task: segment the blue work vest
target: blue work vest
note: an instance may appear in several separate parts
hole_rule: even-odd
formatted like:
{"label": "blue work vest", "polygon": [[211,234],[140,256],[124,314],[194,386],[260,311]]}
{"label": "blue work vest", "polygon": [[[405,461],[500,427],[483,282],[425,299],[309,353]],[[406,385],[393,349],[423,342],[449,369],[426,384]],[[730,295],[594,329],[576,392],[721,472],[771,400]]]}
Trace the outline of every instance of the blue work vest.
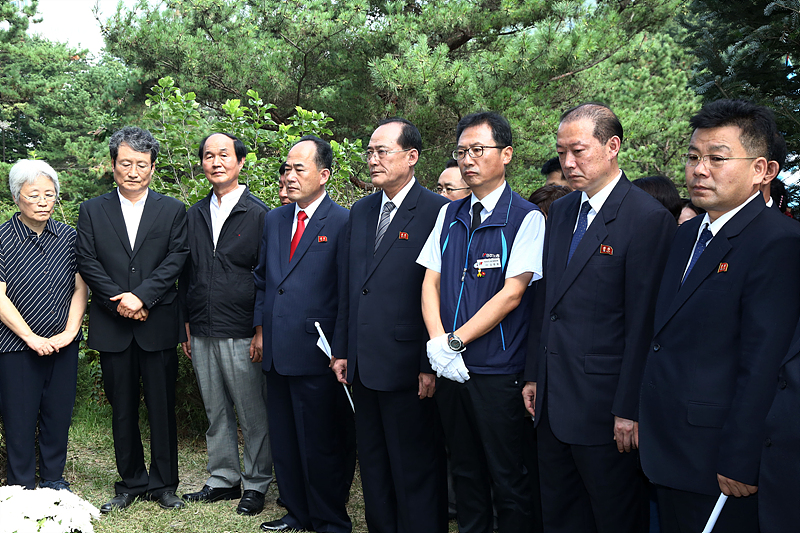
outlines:
{"label": "blue work vest", "polygon": [[[453,332],[471,318],[483,305],[503,288],[510,254],[517,232],[527,214],[539,208],[523,199],[506,185],[493,211],[470,236],[471,208],[470,197],[453,202],[448,205],[442,229],[440,244],[442,255],[440,286],[440,311],[445,331]],[[481,374],[511,374],[524,371],[525,355],[532,291],[527,291],[518,307],[506,316],[499,325],[481,337],[471,342],[462,354],[464,362],[470,372]],[[485,264],[500,264],[498,268],[478,268],[480,259]]]}

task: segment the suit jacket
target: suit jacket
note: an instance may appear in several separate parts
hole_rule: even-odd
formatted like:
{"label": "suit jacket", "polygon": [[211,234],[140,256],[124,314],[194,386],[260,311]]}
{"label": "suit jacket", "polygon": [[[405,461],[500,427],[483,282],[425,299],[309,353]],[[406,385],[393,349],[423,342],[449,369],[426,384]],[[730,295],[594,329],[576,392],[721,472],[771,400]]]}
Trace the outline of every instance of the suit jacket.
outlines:
{"label": "suit jacket", "polygon": [[328,359],[316,344],[319,336],[314,322],[319,322],[328,340],[332,344],[339,298],[339,272],[337,262],[337,250],[341,243],[349,215],[348,210],[335,203],[326,195],[306,226],[293,256],[289,260],[295,204],[290,204],[271,211],[266,215],[261,242],[259,263],[254,272],[256,295],[254,326],[262,325],[263,353],[262,366],[267,372],[273,368],[282,376],[322,375],[330,372]]}
{"label": "suit jacket", "polygon": [[361,382],[367,387],[379,391],[398,391],[418,388],[419,372],[433,373],[426,352],[427,333],[421,313],[421,287],[426,269],[415,262],[434,225],[441,206],[447,203],[446,199],[425,189],[416,181],[390,223],[377,252],[373,255],[375,237],[381,205],[382,193],[378,192],[353,204],[347,226],[344,248],[341,260],[346,273],[337,324],[334,356],[348,359],[348,381],[352,383],[357,367]]}
{"label": "suit jacket", "polygon": [[708,245],[682,284],[682,277],[691,255],[703,217],[697,217],[681,226],[674,241],[658,295],[654,332],[643,380],[640,410],[640,455],[644,471],[653,482],[672,488],[710,495],[719,495],[717,473],[746,484],[757,485],[764,434],[764,421],[775,393],[776,377],[800,314],[800,235],[785,224],[778,212],[766,208],[761,196],[748,203],[726,223]]}
{"label": "suit jacket", "polygon": [[[81,203],[78,217],[76,252],[79,272],[92,291],[88,344],[90,348],[106,352],[117,352],[126,349],[134,339],[145,351],[156,351],[174,348],[185,336],[185,330],[181,321],[175,283],[188,256],[185,205],[177,200],[149,190],[133,250],[131,249],[117,190]],[[141,299],[150,314],[145,322],[122,317],[116,312],[117,302],[112,302],[109,298],[124,292],[131,292]]]}
{"label": "suit jacket", "polygon": [[574,192],[553,204],[547,222],[544,257],[544,276],[536,289],[539,311],[534,311],[534,317],[543,316],[541,332],[532,327],[525,379],[537,382],[536,412],[541,413],[543,403],[548,411],[551,428],[555,436],[567,444],[598,445],[613,442],[614,415],[636,421],[642,373],[652,331],[653,310],[659,281],[676,226],[674,217],[655,199],[630,183],[623,175],[588,228],[569,263],[567,258],[580,206],[581,192]]}
{"label": "suit jacket", "polygon": [[763,441],[758,486],[759,521],[762,533],[795,533],[800,522],[800,486],[797,482],[800,477],[800,396],[800,324],[799,322],[790,347],[782,361],[777,380],[773,381],[775,396],[766,420],[765,437]]}

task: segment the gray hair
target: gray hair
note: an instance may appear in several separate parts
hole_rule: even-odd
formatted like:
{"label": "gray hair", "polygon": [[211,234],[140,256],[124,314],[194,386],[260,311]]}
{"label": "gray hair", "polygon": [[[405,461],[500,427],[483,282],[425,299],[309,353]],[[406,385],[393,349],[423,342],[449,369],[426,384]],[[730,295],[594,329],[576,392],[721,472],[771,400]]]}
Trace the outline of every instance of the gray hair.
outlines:
{"label": "gray hair", "polygon": [[151,157],[150,162],[154,164],[159,152],[159,144],[149,131],[136,127],[128,126],[119,130],[112,135],[109,142],[109,149],[112,162],[116,161],[120,144],[124,143],[136,152],[145,153],[149,152]]}
{"label": "gray hair", "polygon": [[41,160],[33,160],[21,159],[10,169],[9,178],[9,188],[15,202],[19,202],[20,191],[24,184],[28,184],[33,185],[36,179],[41,176],[49,178],[52,182],[55,188],[56,196],[58,196],[60,187],[57,172],[47,163]]}

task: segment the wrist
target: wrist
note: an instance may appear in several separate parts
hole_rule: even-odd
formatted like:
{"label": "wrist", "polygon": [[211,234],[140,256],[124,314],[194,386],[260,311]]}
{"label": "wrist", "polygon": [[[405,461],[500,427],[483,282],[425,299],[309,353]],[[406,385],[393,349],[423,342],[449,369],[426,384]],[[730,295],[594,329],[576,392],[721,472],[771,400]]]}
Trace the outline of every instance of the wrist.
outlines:
{"label": "wrist", "polygon": [[460,337],[454,332],[448,334],[447,338],[447,342],[448,346],[452,351],[461,353],[465,350],[466,346]]}

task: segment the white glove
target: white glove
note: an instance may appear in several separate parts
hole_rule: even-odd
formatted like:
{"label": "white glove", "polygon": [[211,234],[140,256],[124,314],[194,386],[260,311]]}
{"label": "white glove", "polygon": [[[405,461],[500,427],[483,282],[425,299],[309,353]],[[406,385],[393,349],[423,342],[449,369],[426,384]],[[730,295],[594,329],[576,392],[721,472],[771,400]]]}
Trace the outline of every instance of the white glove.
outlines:
{"label": "white glove", "polygon": [[449,379],[462,383],[469,379],[469,372],[464,363],[460,353],[456,353],[456,357],[451,361],[443,373]]}
{"label": "white glove", "polygon": [[443,371],[458,353],[450,350],[447,341],[447,334],[443,334],[428,341],[426,345],[427,355],[432,368],[436,372],[438,377],[441,377]]}

